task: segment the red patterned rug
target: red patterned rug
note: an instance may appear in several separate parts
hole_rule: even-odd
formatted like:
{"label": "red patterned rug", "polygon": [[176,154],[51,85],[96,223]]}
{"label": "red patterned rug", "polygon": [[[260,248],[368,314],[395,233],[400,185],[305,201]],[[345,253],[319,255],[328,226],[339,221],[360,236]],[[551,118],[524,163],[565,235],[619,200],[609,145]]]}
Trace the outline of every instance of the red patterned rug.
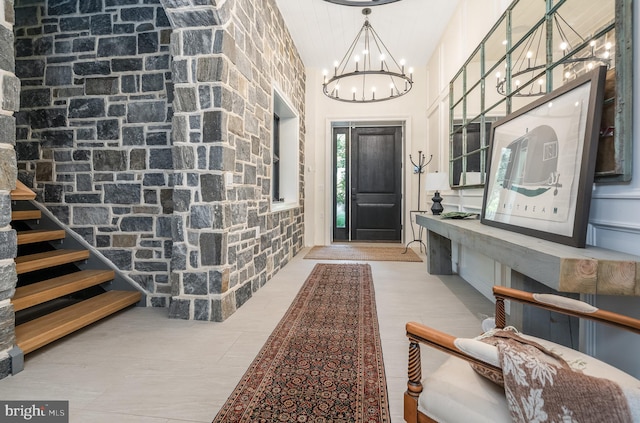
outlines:
{"label": "red patterned rug", "polygon": [[213,423],[251,422],[335,422],[381,423],[390,422],[387,392],[371,268],[366,264],[317,264],[306,281],[292,304],[214,420]]}

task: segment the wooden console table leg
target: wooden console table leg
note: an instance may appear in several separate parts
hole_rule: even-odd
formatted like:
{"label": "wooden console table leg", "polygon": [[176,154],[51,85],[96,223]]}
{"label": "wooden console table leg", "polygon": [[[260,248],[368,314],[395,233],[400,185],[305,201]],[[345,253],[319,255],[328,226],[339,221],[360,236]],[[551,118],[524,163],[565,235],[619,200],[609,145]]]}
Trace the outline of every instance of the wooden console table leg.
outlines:
{"label": "wooden console table leg", "polygon": [[428,248],[427,269],[429,274],[438,275],[452,275],[451,248],[451,240],[430,230],[427,231]]}

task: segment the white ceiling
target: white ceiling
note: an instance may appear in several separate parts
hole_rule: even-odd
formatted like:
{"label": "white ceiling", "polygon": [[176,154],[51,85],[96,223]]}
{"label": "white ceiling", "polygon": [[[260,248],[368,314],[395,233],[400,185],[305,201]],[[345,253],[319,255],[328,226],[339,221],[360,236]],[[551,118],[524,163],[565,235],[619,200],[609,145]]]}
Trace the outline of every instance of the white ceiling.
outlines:
{"label": "white ceiling", "polygon": [[[362,12],[363,7],[357,7],[336,5],[322,0],[275,0],[305,65],[314,68],[331,68],[335,60],[340,61],[365,21]],[[460,0],[403,0],[393,3],[371,7],[372,12],[369,16],[369,21],[396,60],[405,59],[408,66],[425,66]]]}

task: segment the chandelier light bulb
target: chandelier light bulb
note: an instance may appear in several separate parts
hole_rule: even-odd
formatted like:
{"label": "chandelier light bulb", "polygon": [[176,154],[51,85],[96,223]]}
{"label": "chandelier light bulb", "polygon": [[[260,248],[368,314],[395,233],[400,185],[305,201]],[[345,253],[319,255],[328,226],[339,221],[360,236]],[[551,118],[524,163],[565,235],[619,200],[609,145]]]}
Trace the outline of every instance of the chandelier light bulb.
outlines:
{"label": "chandelier light bulb", "polygon": [[563,42],[560,44],[560,48],[562,51],[566,51],[568,47],[568,46],[567,42]]}
{"label": "chandelier light bulb", "polygon": [[505,45],[506,46],[508,42],[506,39],[502,41],[502,45]]}
{"label": "chandelier light bulb", "polygon": [[608,50],[610,50],[612,48],[612,44],[611,42],[607,42],[605,45],[605,49]]}
{"label": "chandelier light bulb", "polygon": [[593,47],[597,46],[596,45],[596,41],[594,40],[593,40],[590,42],[590,46]]}
{"label": "chandelier light bulb", "polygon": [[593,63],[589,63],[587,66],[589,70],[592,70],[594,66]]}
{"label": "chandelier light bulb", "polygon": [[383,54],[381,54],[380,57],[380,61],[381,61],[383,62],[386,58],[387,57]]}
{"label": "chandelier light bulb", "polygon": [[610,53],[609,51],[605,51],[603,54],[603,56],[606,60],[607,59],[610,57]]}
{"label": "chandelier light bulb", "polygon": [[564,73],[566,74],[564,75],[566,79],[569,79],[571,75],[572,74],[568,71]]}
{"label": "chandelier light bulb", "polygon": [[544,80],[542,78],[538,80],[538,83],[541,87],[544,83]]}
{"label": "chandelier light bulb", "polygon": [[363,56],[364,56],[368,55],[369,51],[366,49],[365,48],[362,52]]}
{"label": "chandelier light bulb", "polygon": [[516,87],[519,87],[520,83],[521,83],[520,80],[516,80],[515,83]]}

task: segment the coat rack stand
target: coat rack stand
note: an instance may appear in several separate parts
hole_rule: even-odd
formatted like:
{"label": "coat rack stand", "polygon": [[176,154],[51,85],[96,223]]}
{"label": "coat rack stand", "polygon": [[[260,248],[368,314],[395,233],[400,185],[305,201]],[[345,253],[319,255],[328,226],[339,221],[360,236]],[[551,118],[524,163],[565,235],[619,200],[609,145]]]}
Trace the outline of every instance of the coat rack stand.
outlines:
{"label": "coat rack stand", "polygon": [[412,158],[411,153],[409,156],[410,160],[414,167],[414,174],[418,174],[418,210],[410,210],[410,224],[412,232],[413,240],[408,243],[405,248],[403,254],[407,252],[410,245],[415,242],[420,243],[420,252],[422,252],[423,245],[426,253],[427,248],[425,243],[422,240],[423,227],[420,227],[418,231],[418,236],[417,238],[413,220],[413,216],[418,213],[422,213],[421,206],[421,176],[424,172],[424,168],[432,161],[433,155],[430,155],[429,159],[425,164],[425,156],[420,149],[418,152],[417,164]]}

